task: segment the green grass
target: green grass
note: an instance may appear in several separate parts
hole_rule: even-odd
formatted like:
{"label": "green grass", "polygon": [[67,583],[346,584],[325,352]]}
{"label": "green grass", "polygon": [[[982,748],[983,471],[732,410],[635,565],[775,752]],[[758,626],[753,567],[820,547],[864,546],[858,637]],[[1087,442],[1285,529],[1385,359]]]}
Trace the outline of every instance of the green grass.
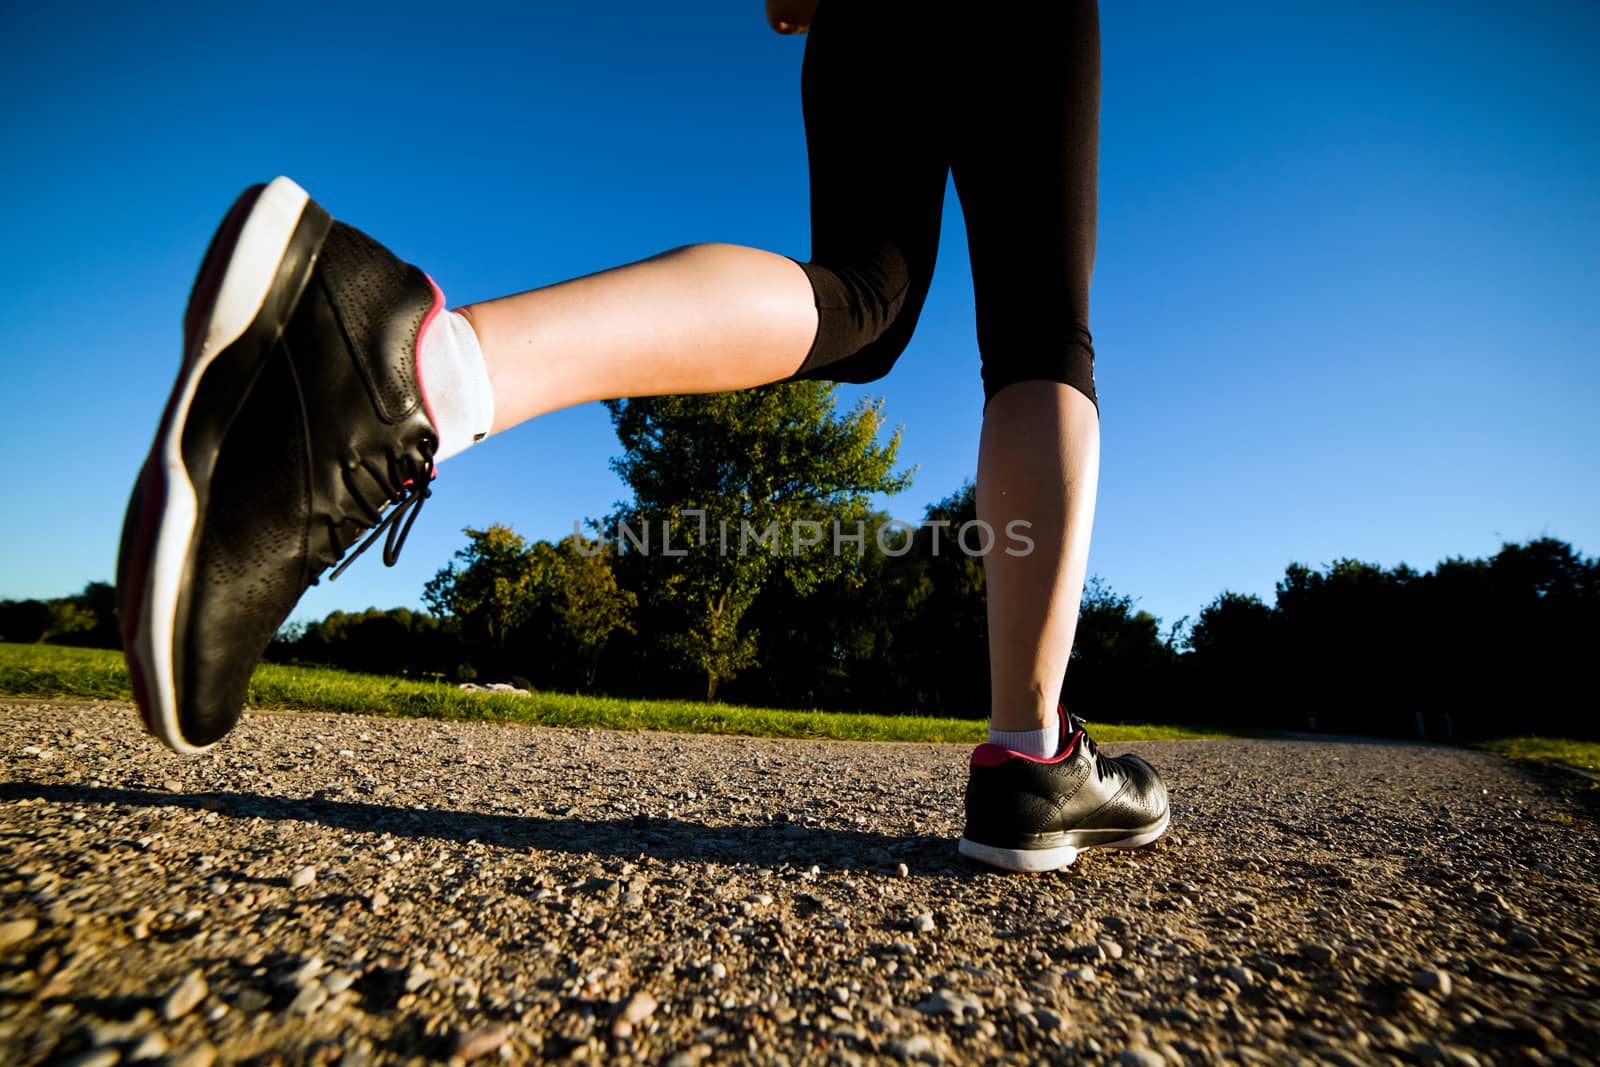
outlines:
{"label": "green grass", "polygon": [[1600,742],[1533,736],[1498,739],[1479,743],[1476,747],[1511,758],[1560,763],[1600,773]]}
{"label": "green grass", "polygon": [[[527,696],[462,693],[455,685],[358,674],[338,670],[262,664],[254,674],[246,702],[250,707],[361,713],[388,716],[762,736],[856,740],[976,743],[985,737],[985,722],[917,716],[892,716],[758,708],[687,701],[626,699],[545,692]],[[129,679],[120,653],[101,650],[0,643],[0,695],[131,700]],[[1153,725],[1093,725],[1093,737],[1102,741],[1201,739],[1240,736],[1223,730]]]}

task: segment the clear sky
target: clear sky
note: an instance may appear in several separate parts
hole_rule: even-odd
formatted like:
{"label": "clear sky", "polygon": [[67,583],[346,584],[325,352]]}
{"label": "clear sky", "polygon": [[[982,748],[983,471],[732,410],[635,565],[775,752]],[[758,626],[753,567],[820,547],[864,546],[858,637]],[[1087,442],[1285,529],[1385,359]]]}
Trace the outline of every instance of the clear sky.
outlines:
{"label": "clear sky", "polygon": [[[1170,623],[1226,589],[1269,595],[1288,561],[1320,565],[1342,556],[1421,567],[1547,533],[1600,552],[1600,62],[1600,6],[1593,3],[1104,4],[1100,249],[1092,301],[1105,454],[1090,569]],[[0,597],[61,596],[112,574],[123,507],[178,364],[182,305],[213,226],[243,186],[288,173],[331,210],[431,272],[454,304],[545,284],[694,241],[731,241],[807,255],[805,155],[797,83],[804,41],[767,31],[759,0],[659,4],[550,0],[509,5],[191,7],[29,4],[9,13],[0,44],[0,114],[9,163],[0,170],[1,334],[13,458],[0,519]],[[461,527],[506,521],[528,536],[557,538],[626,494],[606,464],[618,448],[603,408],[592,404],[537,420],[447,463],[396,569],[370,557],[305,598],[297,615],[419,603],[423,584],[463,542]],[[889,378],[841,394],[881,396],[916,482],[886,506],[909,521],[974,473],[981,398],[964,235],[950,195],[939,268],[918,335]]]}

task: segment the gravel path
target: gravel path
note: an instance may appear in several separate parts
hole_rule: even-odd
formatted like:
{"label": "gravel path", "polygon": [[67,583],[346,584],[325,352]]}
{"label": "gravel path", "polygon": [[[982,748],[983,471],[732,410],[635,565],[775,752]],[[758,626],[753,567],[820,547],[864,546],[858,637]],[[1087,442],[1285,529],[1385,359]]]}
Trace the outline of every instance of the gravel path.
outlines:
{"label": "gravel path", "polygon": [[1600,852],[1592,803],[1559,779],[1478,753],[1412,745],[1276,741],[1167,742],[1133,745],[1164,771],[1176,801],[1170,835],[1138,853],[1090,853],[1058,875],[1013,877],[969,866],[957,856],[966,748],[719,738],[255,712],[212,754],[178,758],[141,734],[128,705],[7,700],[0,705],[0,1063],[352,1064],[585,1058],[610,1063],[848,1062],[1373,1063],[1593,1063],[1600,1054]]}

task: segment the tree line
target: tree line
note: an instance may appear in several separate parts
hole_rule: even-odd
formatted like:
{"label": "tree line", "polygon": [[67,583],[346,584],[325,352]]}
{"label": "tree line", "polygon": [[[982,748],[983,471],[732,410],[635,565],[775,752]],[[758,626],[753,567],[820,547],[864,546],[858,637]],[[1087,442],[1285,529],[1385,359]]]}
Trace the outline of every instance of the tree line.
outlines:
{"label": "tree line", "polygon": [[[1001,551],[1010,532],[981,529],[970,481],[908,525],[868,506],[869,495],[903,490],[911,473],[895,469],[899,433],[881,442],[882,406],[865,402],[841,413],[826,383],[797,383],[735,394],[614,401],[608,406],[624,450],[613,464],[634,498],[558,542],[530,541],[502,524],[465,530],[466,543],[422,591],[427,610],[341,612],[281,632],[268,658],[455,681],[514,681],[540,688],[627,696],[714,699],[757,705],[983,718],[990,712],[982,550]],[[1291,562],[1271,600],[1224,590],[1192,618],[1167,625],[1097,578],[1087,584],[1063,694],[1068,707],[1091,721],[1140,720],[1401,735],[1460,736],[1537,732],[1600,737],[1583,699],[1600,622],[1600,564],[1553,537],[1502,546],[1490,559],[1447,558],[1426,572],[1343,559],[1316,568]],[[110,586],[93,582],[77,598],[0,602],[0,639],[117,646]]]}

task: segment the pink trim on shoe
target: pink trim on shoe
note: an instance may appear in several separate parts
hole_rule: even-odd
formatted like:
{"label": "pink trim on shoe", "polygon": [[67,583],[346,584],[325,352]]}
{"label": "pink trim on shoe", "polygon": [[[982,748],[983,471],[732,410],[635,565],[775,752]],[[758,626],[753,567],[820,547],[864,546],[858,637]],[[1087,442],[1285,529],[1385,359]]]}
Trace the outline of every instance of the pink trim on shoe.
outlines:
{"label": "pink trim on shoe", "polygon": [[970,762],[974,766],[990,767],[1000,765],[1011,759],[1021,759],[1040,764],[1055,764],[1069,758],[1075,751],[1083,732],[1079,730],[1073,736],[1066,747],[1053,758],[1039,758],[987,742],[979,745],[972,754]]}
{"label": "pink trim on shoe", "polygon": [[[1000,765],[1015,757],[1041,764],[1052,764],[1060,762],[1068,758],[1074,753],[1083,734],[1083,729],[1074,732],[1066,746],[1056,756],[1048,758],[1036,757],[987,742],[979,745],[972,754],[970,762],[972,766],[991,767]],[[1068,721],[1063,705],[1058,704],[1058,715],[1064,727]]]}

